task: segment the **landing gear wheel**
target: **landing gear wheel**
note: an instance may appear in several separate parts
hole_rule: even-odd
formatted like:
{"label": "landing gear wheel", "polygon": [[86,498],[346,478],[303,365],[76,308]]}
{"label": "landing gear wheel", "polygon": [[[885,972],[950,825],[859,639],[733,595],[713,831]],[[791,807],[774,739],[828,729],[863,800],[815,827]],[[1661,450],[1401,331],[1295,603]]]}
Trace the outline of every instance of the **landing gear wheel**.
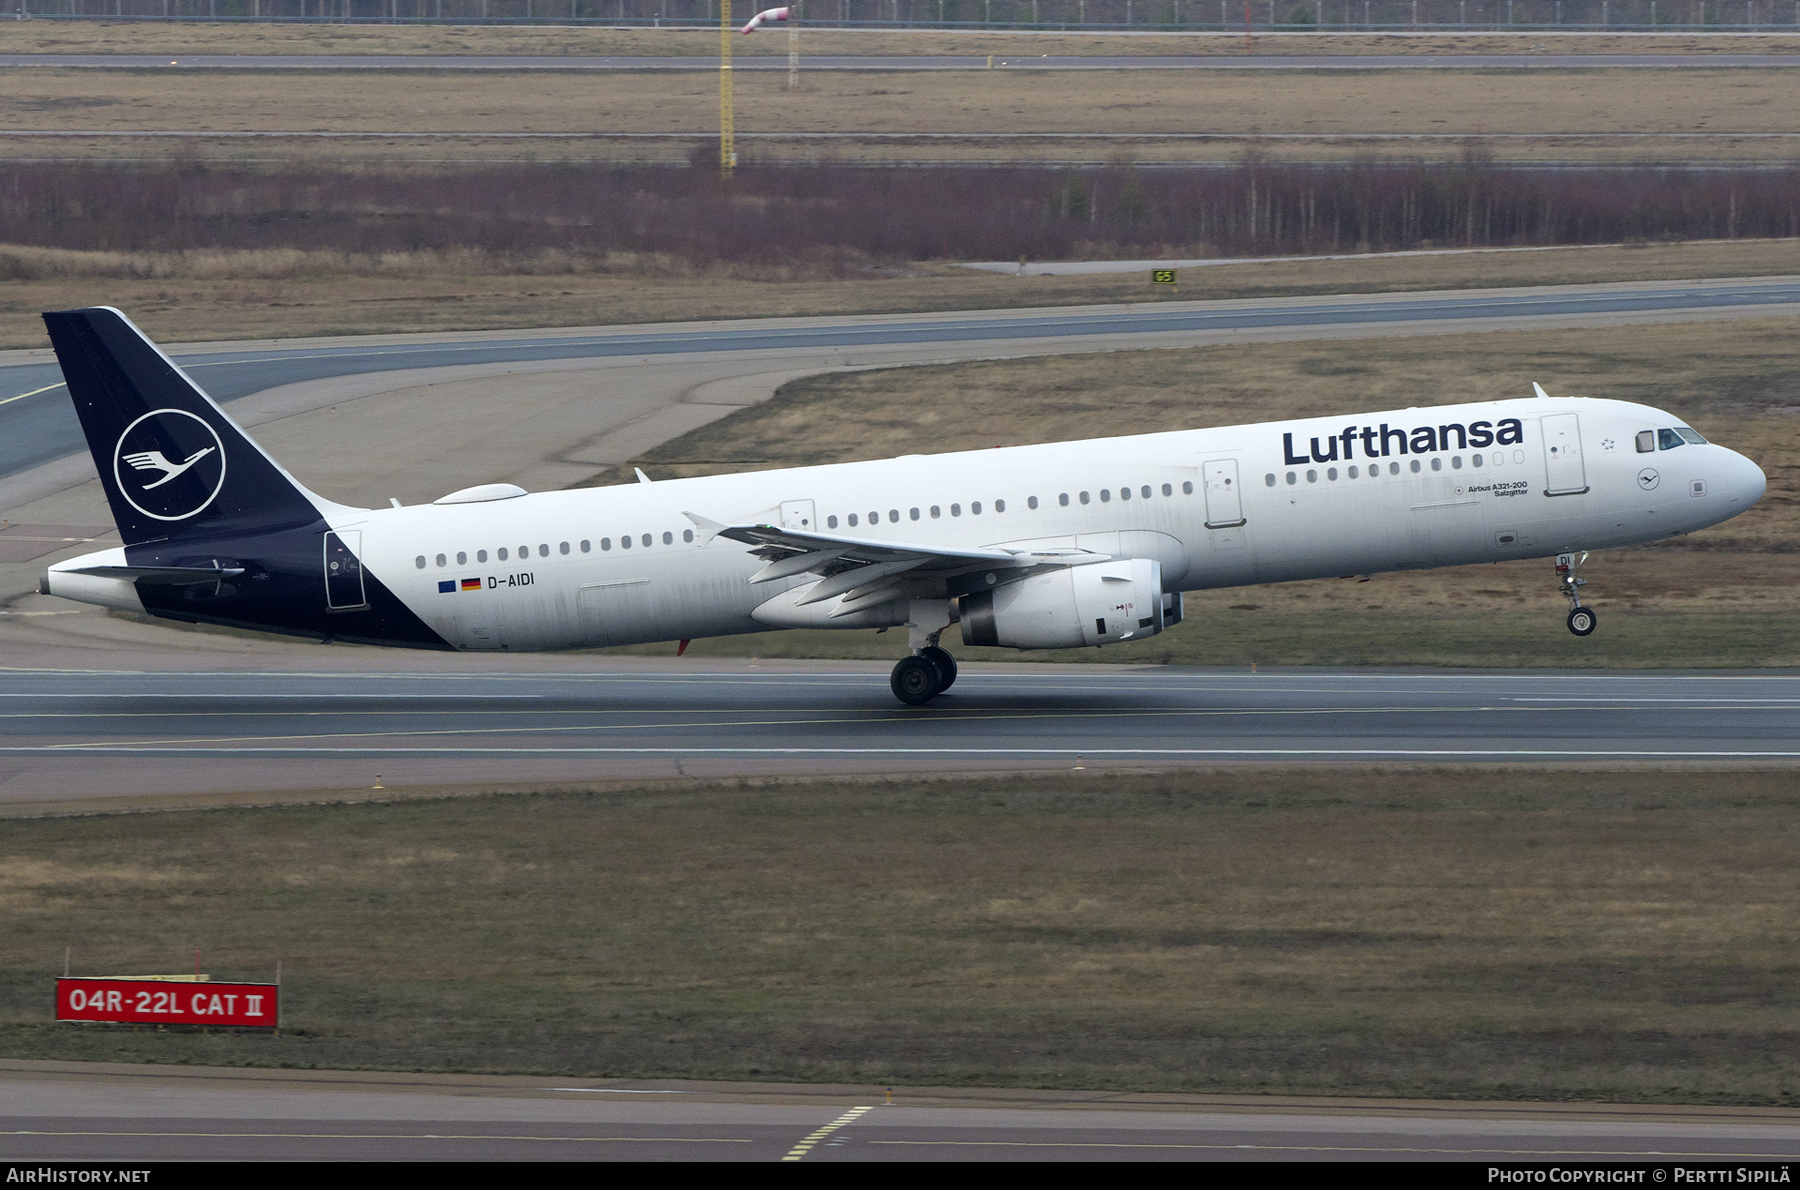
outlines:
{"label": "landing gear wheel", "polygon": [[1590,635],[1594,632],[1597,625],[1597,616],[1591,608],[1585,607],[1577,607],[1570,612],[1567,621],[1569,631],[1579,637],[1585,637]]}
{"label": "landing gear wheel", "polygon": [[926,704],[941,691],[941,675],[937,666],[924,656],[914,655],[900,660],[893,669],[890,682],[893,693],[902,703],[917,706]]}
{"label": "landing gear wheel", "polygon": [[930,646],[920,651],[920,655],[934,664],[939,671],[940,681],[938,692],[942,693],[953,685],[957,677],[957,664],[952,654],[947,650],[938,646]]}

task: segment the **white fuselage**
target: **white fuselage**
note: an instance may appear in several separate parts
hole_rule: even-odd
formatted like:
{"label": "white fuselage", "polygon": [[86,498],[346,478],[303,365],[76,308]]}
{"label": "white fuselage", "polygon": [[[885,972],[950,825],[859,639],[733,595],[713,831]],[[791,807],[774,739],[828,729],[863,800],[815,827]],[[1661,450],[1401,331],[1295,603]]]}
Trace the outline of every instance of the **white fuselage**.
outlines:
{"label": "white fuselage", "polygon": [[[1641,405],[1599,400],[1530,399],[936,455],[529,495],[489,503],[378,510],[334,522],[338,531],[360,532],[364,563],[445,639],[462,648],[555,649],[743,633],[771,627],[755,610],[783,590],[816,581],[808,575],[753,587],[747,580],[762,564],[739,542],[707,538],[684,513],[729,523],[751,521],[935,547],[1079,547],[1119,557],[1156,558],[1167,590],[1186,590],[1534,557],[1652,540],[1718,523],[1750,506],[1763,493],[1763,473],[1737,453],[1709,443],[1639,454],[1635,435],[1677,426],[1680,419]],[[1519,440],[1463,448],[1453,432],[1447,448],[1401,453],[1393,430],[1425,427],[1495,425],[1516,420]],[[1576,429],[1574,443],[1547,441],[1544,418],[1570,415],[1552,430]],[[1312,462],[1314,441],[1336,461]],[[1387,425],[1386,443],[1359,434]],[[1309,460],[1290,464],[1287,441]]]}
{"label": "white fuselage", "polygon": [[[1690,441],[1641,452],[1639,434],[1677,428],[1681,419],[1645,406],[1605,400],[1536,398],[967,452],[516,496],[483,502],[369,510],[331,509],[326,518],[366,567],[453,648],[542,650],[706,637],[803,624],[859,626],[796,615],[783,593],[818,581],[808,574],[752,585],[762,562],[740,541],[711,536],[699,525],[751,523],[929,548],[1072,548],[1160,562],[1163,589],[1176,591],[1536,557],[1648,541],[1712,525],[1746,509],[1762,495],[1765,477],[1753,462],[1721,446]],[[56,592],[84,597],[66,580]],[[106,603],[130,600],[120,588]]]}

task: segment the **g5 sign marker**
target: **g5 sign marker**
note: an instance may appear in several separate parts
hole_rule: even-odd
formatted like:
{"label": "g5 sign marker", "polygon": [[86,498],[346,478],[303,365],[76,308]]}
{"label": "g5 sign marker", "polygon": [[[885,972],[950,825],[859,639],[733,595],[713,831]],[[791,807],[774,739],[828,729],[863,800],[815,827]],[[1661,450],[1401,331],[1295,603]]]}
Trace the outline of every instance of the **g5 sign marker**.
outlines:
{"label": "g5 sign marker", "polygon": [[210,505],[222,488],[227,465],[221,439],[208,423],[196,415],[177,409],[160,409],[144,415],[132,422],[121,436],[114,450],[114,477],[122,497],[142,514],[159,521],[180,521],[192,517]]}

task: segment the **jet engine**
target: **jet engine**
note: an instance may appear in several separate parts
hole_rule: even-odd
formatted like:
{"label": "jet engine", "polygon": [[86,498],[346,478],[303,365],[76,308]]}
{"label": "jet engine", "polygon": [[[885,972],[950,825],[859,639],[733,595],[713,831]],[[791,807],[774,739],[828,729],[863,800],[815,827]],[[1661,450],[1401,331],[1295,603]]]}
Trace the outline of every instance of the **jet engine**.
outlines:
{"label": "jet engine", "polygon": [[1029,648],[1056,648],[1103,645],[1158,634],[1165,626],[1165,597],[1161,587],[1161,567],[1159,561],[1137,558],[1061,568],[962,597],[959,604],[964,644]]}

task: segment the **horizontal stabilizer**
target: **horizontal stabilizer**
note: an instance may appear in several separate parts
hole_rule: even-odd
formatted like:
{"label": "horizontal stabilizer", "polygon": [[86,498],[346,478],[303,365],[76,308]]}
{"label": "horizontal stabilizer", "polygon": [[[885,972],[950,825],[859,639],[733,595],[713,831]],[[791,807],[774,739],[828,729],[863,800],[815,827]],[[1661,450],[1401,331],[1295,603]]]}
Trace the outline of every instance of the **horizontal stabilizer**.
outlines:
{"label": "horizontal stabilizer", "polygon": [[133,580],[165,585],[206,582],[243,575],[244,567],[198,567],[106,565],[70,568],[67,572],[110,578]]}

